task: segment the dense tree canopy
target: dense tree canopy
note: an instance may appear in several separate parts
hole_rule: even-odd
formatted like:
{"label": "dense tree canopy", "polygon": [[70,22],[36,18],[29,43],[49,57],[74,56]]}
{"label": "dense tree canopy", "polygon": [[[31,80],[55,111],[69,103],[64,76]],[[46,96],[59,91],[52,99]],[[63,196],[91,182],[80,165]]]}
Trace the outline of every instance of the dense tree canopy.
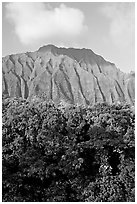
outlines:
{"label": "dense tree canopy", "polygon": [[30,102],[26,100],[13,98],[15,99],[3,99],[3,106],[3,158],[3,201],[13,202],[17,201],[20,202],[24,201],[29,202],[37,201],[38,202],[47,201],[51,202],[80,201],[82,202],[87,201],[114,201],[121,202],[119,201],[130,202],[135,201],[135,143],[134,129],[135,123],[134,113],[128,105],[124,104],[115,104],[111,105],[105,104],[98,104],[92,107],[90,106],[58,106],[51,102],[34,101]]}

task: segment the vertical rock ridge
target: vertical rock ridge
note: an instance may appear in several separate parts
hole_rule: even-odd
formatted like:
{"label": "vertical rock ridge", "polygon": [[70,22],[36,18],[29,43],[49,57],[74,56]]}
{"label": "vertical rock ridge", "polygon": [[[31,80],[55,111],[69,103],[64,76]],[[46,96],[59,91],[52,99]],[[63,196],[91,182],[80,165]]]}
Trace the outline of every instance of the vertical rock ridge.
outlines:
{"label": "vertical rock ridge", "polygon": [[3,78],[4,86],[5,86],[3,94],[4,94],[9,96],[8,85],[8,84],[5,78],[5,74],[3,74]]}
{"label": "vertical rock ridge", "polygon": [[29,95],[29,89],[26,81],[23,77],[22,75],[21,77],[24,83],[24,85],[22,85],[22,92],[23,98],[27,99]]}
{"label": "vertical rock ridge", "polygon": [[[22,93],[21,88],[22,87],[21,84],[21,79],[20,78],[14,70],[10,71],[14,74],[12,75],[15,75],[18,81],[17,80],[18,88],[19,92],[18,90],[19,96],[16,97],[22,97]],[[19,91],[19,89],[20,89],[20,90]]]}
{"label": "vertical rock ridge", "polygon": [[88,102],[83,92],[82,85],[81,84],[80,77],[75,66],[74,67],[74,68],[76,75],[78,79],[79,87],[82,95],[84,99],[86,104],[89,104],[89,100]]}
{"label": "vertical rock ridge", "polygon": [[106,102],[106,99],[104,95],[100,86],[99,81],[96,75],[95,77],[95,74],[93,74],[95,78],[99,89],[102,97],[103,101]]}

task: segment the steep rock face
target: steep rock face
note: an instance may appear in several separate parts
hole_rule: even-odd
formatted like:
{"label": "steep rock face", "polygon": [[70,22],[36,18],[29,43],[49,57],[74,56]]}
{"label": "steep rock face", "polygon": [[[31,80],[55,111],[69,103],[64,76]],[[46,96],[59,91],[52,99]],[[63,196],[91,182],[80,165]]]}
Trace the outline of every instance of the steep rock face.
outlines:
{"label": "steep rock face", "polygon": [[134,103],[135,87],[134,80],[135,82],[135,77],[134,73],[130,74],[126,74],[117,69],[115,65],[107,61],[102,57],[96,54],[92,51],[88,49],[58,48],[52,45],[48,45],[40,48],[37,52],[29,52],[21,54],[11,55],[7,56],[2,59],[3,70],[3,87],[3,95],[10,97],[17,97],[28,98],[30,99],[34,96],[39,96],[42,94],[44,94],[47,100],[50,99],[57,103],[61,101],[65,101],[66,103],[79,104],[94,104],[97,102],[106,102],[111,103],[119,101],[122,102]]}

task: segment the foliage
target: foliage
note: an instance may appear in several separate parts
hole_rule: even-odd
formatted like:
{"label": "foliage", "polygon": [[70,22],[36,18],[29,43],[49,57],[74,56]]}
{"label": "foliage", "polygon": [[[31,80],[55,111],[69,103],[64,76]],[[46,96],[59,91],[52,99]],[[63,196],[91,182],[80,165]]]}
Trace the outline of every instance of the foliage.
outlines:
{"label": "foliage", "polygon": [[131,202],[135,200],[134,190],[135,176],[134,174],[135,170],[135,139],[134,135],[135,121],[135,115],[127,104],[98,104],[92,107],[90,106],[58,106],[51,102],[33,101],[30,102],[22,99],[9,99],[7,98],[3,100],[3,141],[3,202],[44,202],[48,201],[65,202],[104,201]]}

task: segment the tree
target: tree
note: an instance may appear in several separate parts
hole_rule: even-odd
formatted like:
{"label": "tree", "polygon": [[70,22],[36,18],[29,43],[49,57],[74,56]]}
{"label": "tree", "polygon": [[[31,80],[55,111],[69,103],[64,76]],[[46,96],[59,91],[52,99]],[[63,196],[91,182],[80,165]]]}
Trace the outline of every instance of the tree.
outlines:
{"label": "tree", "polygon": [[128,105],[118,104],[98,104],[94,106],[76,106],[74,105],[62,107],[58,106],[52,102],[47,102],[36,100],[30,101],[19,99],[9,99],[3,99],[3,133],[2,137],[3,147],[3,201],[8,202],[44,202],[48,201],[65,202],[104,201],[131,202],[135,200],[135,136],[134,132],[135,124],[135,115]]}

